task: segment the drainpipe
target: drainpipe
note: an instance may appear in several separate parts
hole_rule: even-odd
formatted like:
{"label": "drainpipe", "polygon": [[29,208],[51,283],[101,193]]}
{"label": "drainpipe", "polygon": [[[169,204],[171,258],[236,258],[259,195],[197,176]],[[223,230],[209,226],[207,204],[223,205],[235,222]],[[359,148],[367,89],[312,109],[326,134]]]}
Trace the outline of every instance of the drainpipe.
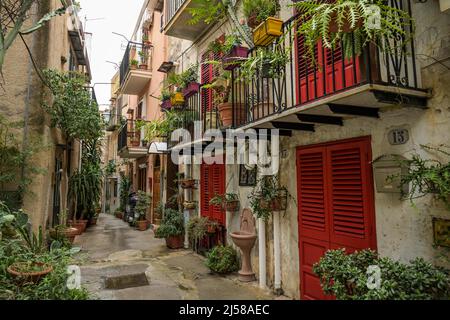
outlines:
{"label": "drainpipe", "polygon": [[274,275],[274,288],[275,294],[280,295],[282,294],[281,283],[281,244],[280,237],[281,239],[280,226],[280,212],[273,212],[273,221],[274,243],[274,266],[275,270]]}
{"label": "drainpipe", "polygon": [[264,289],[266,288],[266,246],[265,239],[266,237],[265,222],[262,218],[258,218],[258,232],[259,254],[259,286]]}

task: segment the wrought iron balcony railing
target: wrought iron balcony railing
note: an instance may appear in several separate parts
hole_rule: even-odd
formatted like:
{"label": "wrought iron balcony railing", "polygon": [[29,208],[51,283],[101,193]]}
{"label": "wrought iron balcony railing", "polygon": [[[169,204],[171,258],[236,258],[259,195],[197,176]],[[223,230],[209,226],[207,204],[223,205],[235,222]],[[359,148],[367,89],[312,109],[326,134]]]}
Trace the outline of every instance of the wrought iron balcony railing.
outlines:
{"label": "wrought iron balcony railing", "polygon": [[131,70],[151,71],[152,66],[153,46],[135,42],[129,42],[126,49],[120,68],[120,84],[122,87],[126,79]]}
{"label": "wrought iron balcony railing", "polygon": [[[293,108],[299,108],[342,92],[368,84],[384,87],[393,87],[421,91],[420,77],[415,60],[414,40],[399,37],[392,39],[382,39],[377,45],[371,44],[363,48],[363,54],[350,59],[344,59],[341,46],[334,49],[325,48],[318,43],[315,53],[316,60],[313,64],[310,59],[305,58],[305,47],[297,33],[295,27],[298,22],[298,16],[295,16],[283,24],[286,37],[284,41],[279,44],[282,52],[287,52],[290,60],[286,65],[279,68],[274,74],[268,75],[258,70],[252,78],[241,82],[242,71],[239,67],[232,72],[232,91],[234,126],[239,127],[278,114]],[[390,5],[410,12],[410,0],[389,0]],[[378,100],[383,99],[383,93],[375,92]],[[238,112],[245,112],[245,117],[241,118],[237,117]],[[275,42],[264,50],[274,50]],[[254,56],[257,51],[252,49],[248,56]],[[405,31],[412,34],[412,27]]]}
{"label": "wrought iron balcony railing", "polygon": [[143,143],[144,138],[142,129],[138,130],[136,127],[136,121],[132,120],[127,120],[126,123],[121,126],[119,130],[118,141],[118,152],[126,148],[146,148],[147,145]]}

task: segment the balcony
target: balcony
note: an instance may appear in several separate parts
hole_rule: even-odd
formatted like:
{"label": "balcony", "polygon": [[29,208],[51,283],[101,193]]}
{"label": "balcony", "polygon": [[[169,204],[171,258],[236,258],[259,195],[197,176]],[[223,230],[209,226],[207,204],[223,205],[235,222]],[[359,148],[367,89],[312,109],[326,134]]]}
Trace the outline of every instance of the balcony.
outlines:
{"label": "balcony", "polygon": [[106,127],[106,131],[111,132],[113,132],[120,128],[121,126],[125,124],[125,122],[122,117],[120,113],[118,113],[116,108],[112,108],[109,114],[108,122]]}
{"label": "balcony", "polygon": [[148,148],[147,143],[143,142],[144,135],[143,134],[143,130],[136,130],[136,121],[129,120],[123,125],[122,125],[119,131],[118,142],[118,154],[121,158],[126,159],[136,159],[147,155]]}
{"label": "balcony", "polygon": [[142,93],[149,83],[152,77],[152,58],[153,48],[152,46],[144,45],[140,43],[130,42],[127,47],[120,68],[120,85],[122,94],[137,95]]}
{"label": "balcony", "polygon": [[193,25],[188,24],[188,22],[192,17],[188,10],[189,8],[193,8],[194,4],[192,0],[165,0],[165,12],[164,18],[165,24],[163,29],[165,35],[187,40],[194,41],[202,34],[207,30],[210,25],[208,25],[203,22]]}
{"label": "balcony", "polygon": [[[315,65],[305,58],[304,52],[305,48],[299,41],[294,28],[298,21],[298,16],[294,16],[282,25],[287,35],[281,47],[289,56],[289,62],[278,70],[275,75],[264,75],[259,69],[251,80],[241,81],[241,71],[238,67],[232,73],[233,82],[232,93],[234,127],[249,128],[277,128],[289,133],[294,130],[305,131],[315,131],[315,125],[336,125],[341,126],[346,119],[360,116],[378,118],[381,111],[388,106],[426,108],[429,92],[422,88],[419,70],[415,60],[414,41],[404,41],[400,38],[383,40],[380,44],[384,49],[374,45],[365,47],[362,55],[351,59],[343,59],[339,46],[333,50],[321,47],[318,43],[315,54],[316,58]],[[410,8],[407,0],[392,0],[396,2],[402,2],[403,8]],[[269,46],[265,50],[273,50],[274,46]],[[244,117],[235,117],[242,112]],[[255,49],[248,54],[255,55]]]}

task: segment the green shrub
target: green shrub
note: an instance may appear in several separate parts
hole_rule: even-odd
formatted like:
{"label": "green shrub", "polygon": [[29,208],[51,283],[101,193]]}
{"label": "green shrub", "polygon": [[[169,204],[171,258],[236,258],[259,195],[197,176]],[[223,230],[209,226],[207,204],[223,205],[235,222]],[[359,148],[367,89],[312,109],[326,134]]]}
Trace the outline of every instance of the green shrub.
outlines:
{"label": "green shrub", "polygon": [[[448,270],[434,266],[420,258],[411,261],[408,265],[385,257],[380,258],[376,252],[369,250],[358,251],[351,254],[346,254],[344,249],[327,251],[320,261],[314,265],[313,270],[319,277],[325,294],[334,294],[338,300],[427,300],[450,299],[450,278]],[[381,281],[379,287],[370,290],[367,285],[371,275],[368,271],[368,266],[378,266],[381,271],[380,277]]]}
{"label": "green shrub", "polygon": [[230,246],[216,246],[209,252],[207,254],[206,266],[210,268],[212,271],[223,274],[237,271],[239,269],[239,265],[236,251]]}
{"label": "green shrub", "polygon": [[167,238],[171,236],[179,236],[184,234],[184,217],[181,213],[174,209],[166,208],[163,212],[163,218],[160,227],[156,230],[155,235],[156,238]]}

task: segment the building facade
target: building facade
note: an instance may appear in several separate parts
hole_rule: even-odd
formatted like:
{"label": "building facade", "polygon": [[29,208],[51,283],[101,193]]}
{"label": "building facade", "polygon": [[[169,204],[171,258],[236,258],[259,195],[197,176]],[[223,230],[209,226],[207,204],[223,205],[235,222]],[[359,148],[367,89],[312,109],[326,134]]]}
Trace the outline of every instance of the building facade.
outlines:
{"label": "building facade", "polygon": [[[32,181],[23,195],[14,205],[23,208],[29,215],[34,228],[50,226],[58,223],[57,217],[60,212],[68,207],[67,193],[68,179],[71,173],[79,167],[80,151],[80,143],[76,141],[70,145],[66,144],[59,129],[52,127],[49,119],[42,107],[43,103],[48,97],[47,90],[39,75],[42,69],[51,69],[65,71],[77,71],[86,74],[90,80],[89,58],[86,43],[91,40],[91,35],[84,32],[76,10],[53,18],[43,27],[37,31],[25,36],[23,42],[19,36],[6,54],[3,75],[4,82],[3,87],[4,93],[0,99],[0,113],[10,121],[18,121],[24,125],[15,133],[25,151],[34,144],[34,155],[29,161],[29,167],[40,170],[40,174],[33,174],[25,168],[20,174],[29,176]],[[37,2],[33,6],[24,27],[31,27],[44,15],[61,7],[61,2],[54,0]],[[10,194],[17,191],[17,186],[12,184],[2,187],[2,195]],[[67,1],[68,6],[72,6],[72,1]],[[42,46],[43,42],[49,45]]]}
{"label": "building facade", "polygon": [[[435,246],[433,221],[438,218],[449,219],[449,213],[443,205],[429,196],[417,199],[414,206],[407,200],[401,199],[399,190],[391,190],[392,185],[386,185],[387,167],[396,167],[386,160],[395,155],[410,159],[415,152],[426,158],[440,159],[440,155],[424,150],[421,145],[446,146],[449,137],[448,82],[450,75],[448,67],[449,47],[449,11],[442,2],[391,1],[390,5],[408,10],[415,21],[415,30],[411,42],[405,44],[405,51],[381,52],[369,46],[360,58],[344,59],[341,51],[317,47],[320,68],[314,68],[303,58],[305,46],[297,36],[286,37],[283,48],[289,52],[289,60],[277,76],[254,76],[251,83],[233,83],[232,98],[234,113],[232,127],[244,130],[280,129],[279,183],[286,188],[291,196],[284,214],[274,212],[269,219],[258,223],[258,241],[252,252],[252,266],[261,284],[293,298],[310,299],[324,298],[318,278],[312,273],[312,266],[326,250],[344,247],[349,251],[372,248],[382,255],[406,262],[416,257],[422,257],[434,263],[448,266],[448,250]],[[173,66],[172,72],[181,73],[193,64],[200,63],[199,81],[202,86],[213,83],[217,74],[207,60],[221,60],[210,52],[209,44],[236,30],[236,24],[227,17],[215,23],[189,25],[193,1],[179,1],[165,0],[163,33],[168,37],[168,57]],[[226,236],[218,236],[219,241],[233,245],[228,233],[240,229],[240,217],[238,213],[224,212],[208,203],[215,194],[238,193],[242,209],[250,207],[249,196],[254,188],[248,184],[248,168],[235,164],[204,164],[200,165],[179,165],[179,172],[198,181],[198,188],[190,195],[199,205],[199,209],[190,210],[190,216],[206,216],[221,223]],[[201,89],[196,96],[188,99],[185,108],[198,110],[204,129],[215,128],[213,117],[219,117],[210,89]],[[295,32],[296,14],[288,1],[280,1],[281,9],[279,13],[285,32]],[[237,2],[235,10],[239,22],[243,19],[241,3]],[[234,79],[239,78],[240,67],[232,71]],[[204,139],[195,142],[201,145],[207,144]],[[250,48],[250,56],[256,51]]]}

